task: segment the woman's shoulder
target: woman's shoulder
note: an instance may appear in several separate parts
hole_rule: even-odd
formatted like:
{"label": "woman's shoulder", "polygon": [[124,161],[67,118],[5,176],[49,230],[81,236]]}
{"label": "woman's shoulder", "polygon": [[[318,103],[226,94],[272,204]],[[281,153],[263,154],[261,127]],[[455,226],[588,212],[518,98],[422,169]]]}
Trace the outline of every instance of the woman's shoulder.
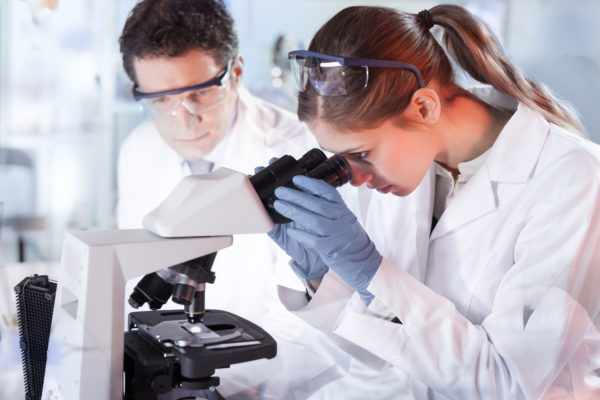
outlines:
{"label": "woman's shoulder", "polygon": [[539,175],[545,172],[549,175],[553,176],[554,183],[558,185],[562,183],[568,185],[574,184],[578,182],[584,183],[588,185],[593,182],[600,186],[600,145],[584,137],[579,133],[569,131],[553,124],[549,124],[549,133],[539,158],[536,175]]}
{"label": "woman's shoulder", "polygon": [[579,160],[583,163],[587,163],[600,168],[600,145],[592,141],[579,132],[574,132],[553,124],[549,124],[549,133],[546,145],[546,151],[555,155],[555,159],[564,157],[573,158]]}

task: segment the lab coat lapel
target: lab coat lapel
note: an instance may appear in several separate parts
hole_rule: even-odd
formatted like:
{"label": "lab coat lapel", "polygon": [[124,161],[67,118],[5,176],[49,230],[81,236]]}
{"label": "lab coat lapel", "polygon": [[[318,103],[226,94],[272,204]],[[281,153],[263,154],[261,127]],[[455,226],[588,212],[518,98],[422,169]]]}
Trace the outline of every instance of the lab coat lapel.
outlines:
{"label": "lab coat lapel", "polygon": [[[530,180],[534,173],[543,146],[547,137],[549,128],[548,123],[537,113],[525,106],[520,104],[514,114],[499,134],[486,160],[482,166],[456,196],[442,215],[430,237],[432,241],[459,229],[470,222],[487,214],[508,201],[518,191],[518,187]],[[511,185],[514,190],[503,190],[501,197],[499,187],[503,185]]]}
{"label": "lab coat lapel", "polygon": [[493,184],[490,180],[488,174],[487,166],[484,162],[482,166],[456,196],[442,215],[430,236],[430,242],[460,228],[462,226],[494,210],[497,206],[496,198]]}

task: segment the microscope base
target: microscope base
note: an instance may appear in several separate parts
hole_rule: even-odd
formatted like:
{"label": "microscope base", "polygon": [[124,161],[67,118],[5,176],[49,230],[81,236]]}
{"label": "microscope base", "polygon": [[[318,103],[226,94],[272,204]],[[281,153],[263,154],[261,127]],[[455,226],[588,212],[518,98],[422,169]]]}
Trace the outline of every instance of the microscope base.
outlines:
{"label": "microscope base", "polygon": [[[185,340],[167,340],[156,333],[154,338],[150,333],[155,332],[167,322],[173,324],[179,323],[183,326],[187,324],[185,312],[176,310],[157,311],[136,312],[129,315],[129,331],[125,333],[124,377],[125,381],[125,390],[124,399],[132,400],[143,399],[156,399],[158,395],[180,390],[199,390],[219,386],[219,378],[212,376],[217,368],[227,368],[231,365],[263,358],[271,359],[276,355],[277,347],[275,340],[264,330],[251,322],[229,312],[218,310],[206,310],[202,323],[219,336],[224,337],[224,341],[213,340],[209,343],[202,345],[191,345]],[[186,330],[184,334],[189,335]]]}

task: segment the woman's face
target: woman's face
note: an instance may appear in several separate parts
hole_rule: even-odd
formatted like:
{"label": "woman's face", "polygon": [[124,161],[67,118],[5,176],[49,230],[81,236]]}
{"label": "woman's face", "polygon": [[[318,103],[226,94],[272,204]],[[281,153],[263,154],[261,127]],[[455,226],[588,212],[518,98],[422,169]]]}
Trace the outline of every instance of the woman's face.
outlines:
{"label": "woman's face", "polygon": [[392,193],[399,196],[409,195],[419,185],[437,154],[442,150],[442,144],[440,138],[431,128],[423,124],[401,127],[389,120],[375,128],[347,131],[339,131],[322,121],[318,121],[308,124],[311,131],[323,149],[338,154],[344,155],[351,165],[353,173],[353,178],[351,182],[354,186],[365,184],[371,189],[375,189],[382,193]]}

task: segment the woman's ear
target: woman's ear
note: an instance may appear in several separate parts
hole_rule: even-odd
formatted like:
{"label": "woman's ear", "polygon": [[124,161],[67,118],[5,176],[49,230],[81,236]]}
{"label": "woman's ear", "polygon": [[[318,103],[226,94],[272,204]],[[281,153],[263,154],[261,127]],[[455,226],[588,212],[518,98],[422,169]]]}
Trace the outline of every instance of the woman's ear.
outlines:
{"label": "woman's ear", "polygon": [[439,120],[441,113],[441,104],[439,96],[435,90],[428,88],[420,88],[413,94],[409,103],[403,113],[404,117],[412,121],[430,124],[434,124]]}

